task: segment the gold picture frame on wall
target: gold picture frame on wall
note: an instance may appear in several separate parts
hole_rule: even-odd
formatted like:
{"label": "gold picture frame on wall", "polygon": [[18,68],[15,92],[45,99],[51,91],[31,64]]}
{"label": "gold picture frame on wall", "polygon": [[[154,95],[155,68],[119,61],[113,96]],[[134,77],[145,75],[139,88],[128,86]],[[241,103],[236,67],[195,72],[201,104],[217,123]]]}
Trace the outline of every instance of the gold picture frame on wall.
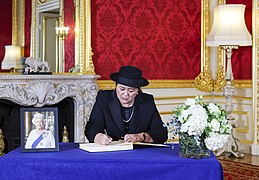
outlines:
{"label": "gold picture frame on wall", "polygon": [[[212,91],[213,89],[213,83],[210,72],[210,69],[209,64],[210,66],[209,57],[209,50],[206,46],[205,44],[206,36],[209,32],[209,1],[207,0],[201,0],[201,71],[199,75],[193,80],[150,80],[149,79],[150,83],[146,88],[196,88],[203,91]],[[97,80],[98,85],[100,89],[113,89],[114,87],[114,82],[113,82],[109,80]]]}
{"label": "gold picture frame on wall", "polygon": [[[210,1],[206,0],[201,0],[201,66],[201,70],[199,75],[195,79],[191,80],[150,80],[150,85],[146,88],[196,88],[202,91],[220,91],[220,88],[223,87],[224,79],[224,70],[221,68],[218,70],[216,79],[214,81],[212,78],[210,68],[210,52],[208,47],[206,47],[206,36],[209,32],[210,28]],[[94,70],[94,66],[92,60],[91,37],[91,0],[83,1],[75,0],[75,22],[77,30],[75,37],[75,64],[79,64],[80,68],[80,73],[85,74],[95,74]],[[32,22],[32,38],[31,51],[32,55],[35,54],[36,38],[35,34],[36,24],[36,17],[35,13],[36,13],[37,0],[34,0],[32,6],[32,18],[35,18]],[[110,80],[97,80],[98,85],[100,89],[114,89],[114,82]],[[247,88],[251,87],[251,80],[235,80],[235,85],[239,88]],[[222,57],[219,50],[219,65],[222,64],[220,59]],[[217,3],[223,3],[223,1],[221,0]]]}

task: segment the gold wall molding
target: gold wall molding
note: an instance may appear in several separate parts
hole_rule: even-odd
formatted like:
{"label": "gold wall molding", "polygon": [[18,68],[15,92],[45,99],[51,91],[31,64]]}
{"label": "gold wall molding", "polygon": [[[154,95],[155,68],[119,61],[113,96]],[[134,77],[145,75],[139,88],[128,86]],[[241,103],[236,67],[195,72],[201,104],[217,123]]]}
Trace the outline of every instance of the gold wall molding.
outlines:
{"label": "gold wall molding", "polygon": [[234,86],[238,88],[252,88],[252,80],[234,80]]}
{"label": "gold wall molding", "polygon": [[12,45],[18,45],[18,20],[17,22],[18,18],[18,4],[17,0],[12,0]]}
{"label": "gold wall molding", "polygon": [[217,66],[219,67],[217,72],[216,79],[214,85],[214,91],[221,92],[223,91],[223,88],[226,84],[225,75],[225,71],[223,66]]}
{"label": "gold wall molding", "polygon": [[24,38],[24,31],[25,13],[25,0],[12,0],[12,45],[22,46],[22,54],[23,56]]}
{"label": "gold wall molding", "polygon": [[[196,81],[194,80],[149,80],[150,84],[146,87],[145,88],[151,89],[170,88],[196,88],[196,84],[195,86]],[[104,90],[113,89],[115,88],[115,84],[113,81],[109,80],[97,80],[98,88]],[[251,88],[252,86],[252,81],[250,80],[234,80],[235,86],[235,87],[240,88]],[[222,81],[223,84],[226,81]],[[203,88],[205,89],[207,86]],[[207,88],[211,88],[211,85],[210,87]]]}
{"label": "gold wall molding", "polygon": [[79,9],[76,8],[76,12],[78,9],[79,13],[77,11],[76,14],[76,20],[79,23],[75,23],[80,27],[76,27],[78,30],[79,38],[79,60],[80,72],[83,74],[95,74],[94,70],[94,66],[92,60],[92,54],[93,56],[91,45],[91,0],[86,0],[88,1],[82,0],[75,0],[75,4],[79,4]]}
{"label": "gold wall molding", "polygon": [[36,57],[36,40],[37,42],[36,35],[36,14],[37,0],[32,0],[32,12],[31,19],[32,17],[31,32],[31,39],[30,52],[30,56],[35,57]]}
{"label": "gold wall molding", "polygon": [[209,9],[209,0],[201,0],[201,45],[201,71],[199,75],[195,78],[195,85],[196,89],[209,92],[209,91],[213,91],[213,82],[210,70],[209,52],[209,48],[206,45],[206,36],[209,32],[210,23],[209,18],[210,18]]}
{"label": "gold wall molding", "polygon": [[[195,80],[149,80],[150,84],[143,88],[151,89],[168,88],[195,88],[194,81]],[[97,82],[99,89],[103,90],[114,89],[115,87],[115,83],[113,81],[109,80],[97,80]]]}
{"label": "gold wall molding", "polygon": [[173,111],[164,111],[162,112],[158,113],[161,115],[169,115],[173,114]]}
{"label": "gold wall molding", "polygon": [[[176,100],[182,99],[184,100],[188,98],[193,98],[196,96],[165,96],[163,97],[155,97],[155,100],[174,100],[178,99]],[[203,95],[203,99],[205,100],[209,99],[207,100],[214,99],[225,99],[225,96],[221,95]],[[238,96],[234,96],[233,99],[238,100],[245,100],[252,101],[252,97]],[[220,103],[225,104],[225,101],[219,102],[218,100],[217,103]],[[250,103],[246,103],[248,104],[244,104],[247,105],[253,105]]]}
{"label": "gold wall molding", "polygon": [[196,77],[194,82],[195,86],[195,88],[199,90],[208,92],[213,91],[213,82],[212,80],[210,71],[208,69],[204,71],[203,71]]}
{"label": "gold wall molding", "polygon": [[194,80],[149,80],[150,83],[146,88],[154,89],[163,87],[164,88],[195,88],[194,84]]}
{"label": "gold wall molding", "polygon": [[240,139],[240,142],[244,144],[251,144],[249,145],[253,144],[253,141],[252,140],[248,140]]}
{"label": "gold wall molding", "polygon": [[108,90],[115,89],[115,83],[113,81],[109,80],[97,80],[98,88],[98,89],[103,90]]}

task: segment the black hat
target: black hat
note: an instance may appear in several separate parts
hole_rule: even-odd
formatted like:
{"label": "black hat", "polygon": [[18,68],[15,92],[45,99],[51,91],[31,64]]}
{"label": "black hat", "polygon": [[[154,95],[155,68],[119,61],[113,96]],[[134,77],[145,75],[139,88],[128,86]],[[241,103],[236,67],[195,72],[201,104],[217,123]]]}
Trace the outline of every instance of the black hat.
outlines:
{"label": "black hat", "polygon": [[116,82],[117,83],[132,87],[143,87],[148,85],[149,84],[148,80],[142,77],[142,71],[136,67],[132,66],[124,66],[120,68],[119,72],[113,73],[110,75],[110,79]]}

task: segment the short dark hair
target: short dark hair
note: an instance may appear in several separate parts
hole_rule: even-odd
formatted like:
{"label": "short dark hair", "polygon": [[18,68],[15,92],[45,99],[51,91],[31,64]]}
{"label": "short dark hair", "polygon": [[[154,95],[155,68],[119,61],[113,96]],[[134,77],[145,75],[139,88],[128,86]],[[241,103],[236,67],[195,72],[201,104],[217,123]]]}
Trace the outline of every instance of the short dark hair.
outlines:
{"label": "short dark hair", "polygon": [[[143,93],[142,89],[141,88],[141,87],[136,88],[138,89],[138,93]],[[116,83],[116,88],[117,86],[117,85],[120,83]]]}

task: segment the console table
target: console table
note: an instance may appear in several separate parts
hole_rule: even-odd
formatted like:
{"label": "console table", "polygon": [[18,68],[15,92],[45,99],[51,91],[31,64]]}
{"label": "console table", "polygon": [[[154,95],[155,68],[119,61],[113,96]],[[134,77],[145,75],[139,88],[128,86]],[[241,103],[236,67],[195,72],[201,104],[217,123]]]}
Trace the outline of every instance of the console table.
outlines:
{"label": "console table", "polygon": [[177,145],[173,151],[171,148],[157,147],[134,147],[134,150],[96,153],[91,153],[78,149],[78,144],[70,143],[60,143],[60,152],[48,152],[26,153],[22,153],[19,148],[10,152],[4,156],[0,158],[0,179],[78,179],[105,179],[103,180],[112,179],[124,180],[141,179],[157,179],[161,180],[163,179],[186,180],[184,179],[200,180],[204,179],[209,180],[219,180],[223,179],[223,175],[222,168],[220,163],[212,153],[211,157],[197,160],[198,159],[179,158],[178,147]]}

